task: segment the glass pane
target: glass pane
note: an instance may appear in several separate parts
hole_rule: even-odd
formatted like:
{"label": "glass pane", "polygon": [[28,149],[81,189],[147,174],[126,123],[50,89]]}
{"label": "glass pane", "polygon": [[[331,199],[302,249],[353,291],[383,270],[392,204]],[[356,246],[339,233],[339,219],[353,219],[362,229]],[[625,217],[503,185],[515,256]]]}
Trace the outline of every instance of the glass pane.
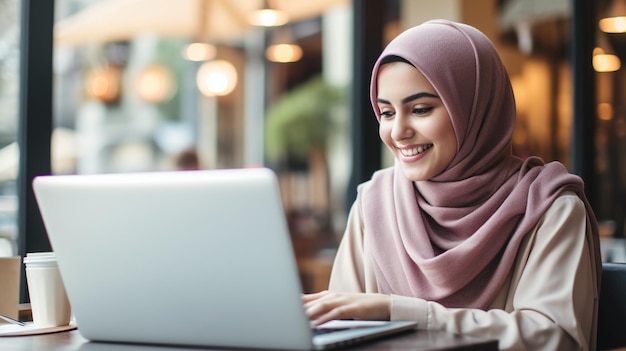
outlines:
{"label": "glass pane", "polygon": [[[244,58],[241,50],[217,45],[212,47],[214,58],[211,62],[192,61],[182,53],[195,38],[173,34],[169,35],[133,26],[137,18],[130,7],[127,18],[117,18],[115,26],[108,26],[107,8],[131,5],[118,1],[59,0],[56,5],[54,61],[55,77],[54,106],[55,126],[52,139],[52,169],[55,174],[80,173],[105,173],[236,167],[243,166],[242,124],[243,120],[243,99],[241,79],[228,78],[235,83],[224,96],[204,96],[196,85],[197,75],[204,71],[211,75],[209,65],[218,64],[219,75],[225,71],[241,76]],[[146,1],[142,6],[149,7],[154,3]],[[109,32],[110,27],[115,27],[116,33]]]}
{"label": "glass pane", "polygon": [[[280,28],[259,28],[241,20],[259,8],[261,1],[230,1],[198,1],[182,2],[175,0],[56,0],[54,39],[54,130],[52,138],[52,169],[55,174],[111,173],[267,166],[277,171],[284,192],[285,206],[293,236],[300,239],[294,246],[305,247],[307,254],[322,247],[333,246],[345,223],[344,195],[349,173],[347,88],[349,81],[351,7],[345,3],[342,8],[310,2],[305,6],[286,6],[296,18]],[[285,38],[300,45],[303,53],[298,61],[286,63],[271,61],[266,55],[267,45],[281,43]],[[324,21],[330,21],[331,38],[322,40]],[[279,157],[271,160],[266,151],[272,145],[277,145]],[[272,124],[279,134],[270,140],[264,132]],[[311,99],[299,100],[303,93],[319,98],[317,105]],[[333,13],[322,22],[322,17],[331,6]],[[233,88],[225,92],[214,92],[214,88]],[[322,51],[329,55],[324,66]],[[288,109],[272,108],[281,104]],[[290,154],[286,143],[294,148]],[[207,81],[220,84],[199,84]]]}
{"label": "glass pane", "polygon": [[593,53],[593,66],[595,71],[596,89],[596,113],[595,150],[596,159],[595,166],[596,186],[595,193],[598,200],[595,204],[596,216],[600,220],[601,240],[603,251],[603,261],[626,262],[626,204],[624,200],[626,193],[626,111],[624,82],[626,78],[624,67],[626,56],[626,30],[619,24],[626,14],[622,1],[605,1],[599,5],[595,28],[596,44]]}
{"label": "glass pane", "polygon": [[16,240],[17,230],[17,208],[16,183],[18,164],[17,130],[18,122],[19,78],[20,32],[20,2],[16,0],[0,0],[0,112],[0,161],[0,256],[11,256],[17,254]]}

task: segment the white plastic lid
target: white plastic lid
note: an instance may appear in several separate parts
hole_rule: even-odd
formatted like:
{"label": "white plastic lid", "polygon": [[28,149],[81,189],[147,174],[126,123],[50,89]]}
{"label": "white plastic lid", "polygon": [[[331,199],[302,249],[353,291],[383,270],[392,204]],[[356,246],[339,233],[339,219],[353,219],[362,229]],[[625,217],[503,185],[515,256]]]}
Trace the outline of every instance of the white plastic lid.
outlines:
{"label": "white plastic lid", "polygon": [[34,266],[34,265],[39,266],[53,266],[57,264],[56,256],[54,252],[43,252],[39,253],[27,253],[27,254],[23,261],[25,265]]}

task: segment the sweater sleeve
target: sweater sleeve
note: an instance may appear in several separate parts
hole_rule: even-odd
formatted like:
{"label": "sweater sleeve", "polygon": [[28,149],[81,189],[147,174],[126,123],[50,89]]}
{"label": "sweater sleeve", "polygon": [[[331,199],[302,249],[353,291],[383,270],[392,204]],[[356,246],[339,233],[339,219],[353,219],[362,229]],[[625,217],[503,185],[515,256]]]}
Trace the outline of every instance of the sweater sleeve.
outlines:
{"label": "sweater sleeve", "polygon": [[341,292],[366,292],[365,282],[363,241],[363,234],[360,212],[360,206],[356,200],[349,212],[346,228],[338,248],[332,268],[329,284],[329,290]]}

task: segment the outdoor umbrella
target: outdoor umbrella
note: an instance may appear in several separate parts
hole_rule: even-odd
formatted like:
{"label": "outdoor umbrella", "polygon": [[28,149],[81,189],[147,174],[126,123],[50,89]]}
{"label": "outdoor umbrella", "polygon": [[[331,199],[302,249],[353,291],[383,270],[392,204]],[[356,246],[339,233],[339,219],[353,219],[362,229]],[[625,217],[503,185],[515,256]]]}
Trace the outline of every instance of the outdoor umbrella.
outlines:
{"label": "outdoor umbrella", "polygon": [[[252,12],[261,8],[264,2],[260,0],[105,0],[97,3],[75,14],[60,20],[55,24],[54,37],[56,45],[83,45],[89,43],[123,41],[143,33],[151,33],[168,37],[185,37],[218,43],[225,43],[242,38],[252,26],[248,19]],[[348,2],[350,0],[276,0],[268,2],[272,7],[287,12],[290,22],[318,16],[332,6]]]}

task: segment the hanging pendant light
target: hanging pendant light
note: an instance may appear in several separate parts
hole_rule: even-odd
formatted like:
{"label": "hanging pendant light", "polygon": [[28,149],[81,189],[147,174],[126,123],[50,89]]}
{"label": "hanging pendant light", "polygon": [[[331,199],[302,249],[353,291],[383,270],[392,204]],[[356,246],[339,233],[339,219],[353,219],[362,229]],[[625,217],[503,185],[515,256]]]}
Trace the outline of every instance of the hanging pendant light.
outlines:
{"label": "hanging pendant light", "polygon": [[276,44],[269,46],[266,50],[266,55],[267,59],[273,62],[283,63],[287,63],[299,61],[302,58],[303,54],[302,48],[300,46],[293,44],[284,43],[282,44]]}
{"label": "hanging pendant light", "polygon": [[593,67],[596,72],[615,72],[621,68],[621,60],[618,55],[614,52],[613,47],[609,41],[608,34],[597,31],[596,34],[596,46],[593,51],[592,56],[592,63]]}
{"label": "hanging pendant light", "polygon": [[237,72],[234,66],[230,62],[223,60],[215,60],[204,63],[199,69],[196,78],[197,85],[202,94],[206,96],[222,96],[230,94],[236,86],[237,82]]}
{"label": "hanging pendant light", "polygon": [[170,71],[164,66],[155,64],[148,67],[140,74],[136,82],[136,88],[139,95],[145,101],[153,103],[159,103],[169,100],[174,94],[176,90],[175,81]]}
{"label": "hanging pendant light", "polygon": [[86,80],[86,90],[87,96],[108,104],[117,102],[121,96],[122,69],[120,67],[107,65],[107,66],[95,68],[88,73]]}
{"label": "hanging pendant light", "polygon": [[182,55],[185,59],[198,62],[201,61],[207,61],[212,59],[216,57],[217,50],[215,46],[211,44],[202,42],[193,42],[183,48]]}
{"label": "hanging pendant light", "polygon": [[283,11],[275,9],[269,6],[268,0],[264,0],[262,5],[260,9],[254,11],[250,14],[249,19],[250,24],[257,26],[270,27],[276,26],[280,26],[285,24],[289,21],[289,17],[287,13]]}
{"label": "hanging pendant light", "polygon": [[607,17],[600,19],[599,23],[599,27],[603,32],[610,33],[626,33],[626,0],[614,0],[610,6],[607,10]]}
{"label": "hanging pendant light", "polygon": [[595,71],[600,72],[613,72],[619,70],[621,67],[621,61],[618,56],[610,54],[605,53],[601,48],[595,48],[593,52],[593,59],[592,63]]}
{"label": "hanging pendant light", "polygon": [[287,63],[299,61],[303,55],[303,51],[301,47],[294,42],[290,27],[284,27],[279,30],[273,41],[273,44],[267,47],[266,52],[266,57],[269,61],[281,63]]}
{"label": "hanging pendant light", "polygon": [[209,5],[207,0],[201,0],[197,21],[197,29],[196,40],[184,47],[181,54],[185,59],[198,62],[201,61],[207,61],[215,58],[217,53],[217,48],[213,45],[209,43],[208,33],[209,31],[208,15],[209,11]]}

